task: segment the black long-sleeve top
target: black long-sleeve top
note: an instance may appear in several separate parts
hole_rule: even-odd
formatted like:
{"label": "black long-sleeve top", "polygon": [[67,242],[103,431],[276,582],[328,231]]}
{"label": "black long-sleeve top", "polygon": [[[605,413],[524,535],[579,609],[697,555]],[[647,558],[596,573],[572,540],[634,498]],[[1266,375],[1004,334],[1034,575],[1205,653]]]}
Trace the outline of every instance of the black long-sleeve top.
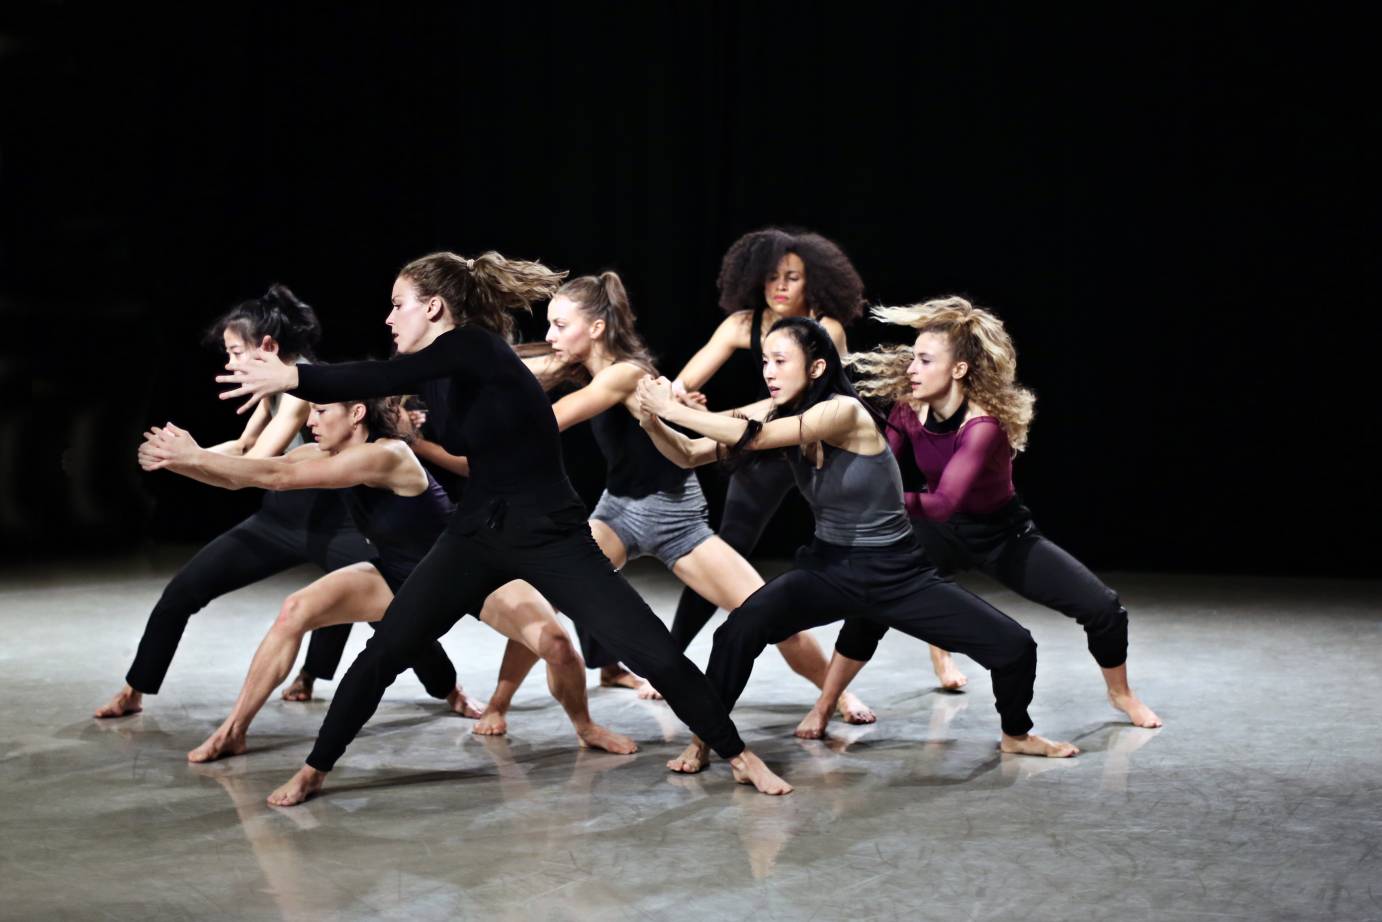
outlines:
{"label": "black long-sleeve top", "polygon": [[442,334],[427,348],[386,361],[366,361],[333,365],[298,365],[299,384],[293,393],[304,399],[320,403],[418,392],[423,381],[447,381],[446,419],[441,422],[441,443],[451,454],[467,456],[470,464],[470,481],[463,506],[469,506],[472,492],[480,497],[523,495],[560,489],[567,482],[557,422],[541,386],[503,338],[480,327],[463,326]]}

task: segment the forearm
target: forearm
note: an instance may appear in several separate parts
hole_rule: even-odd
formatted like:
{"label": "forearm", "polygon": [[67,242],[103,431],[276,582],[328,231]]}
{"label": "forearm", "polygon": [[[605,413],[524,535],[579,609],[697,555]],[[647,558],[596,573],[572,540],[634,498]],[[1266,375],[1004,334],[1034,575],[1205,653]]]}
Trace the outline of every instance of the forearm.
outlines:
{"label": "forearm", "polygon": [[428,463],[459,476],[469,477],[469,467],[468,458],[451,454],[438,443],[420,437],[413,440],[410,444],[411,449],[419,458]]}
{"label": "forearm", "polygon": [[241,440],[236,439],[224,442],[207,448],[205,450],[229,456],[242,456],[245,451],[245,447]]}
{"label": "forearm", "polygon": [[648,415],[642,422],[642,426],[658,451],[679,467],[686,469],[693,468],[714,458],[698,459],[694,441],[683,434],[669,428],[657,416]]}
{"label": "forearm", "polygon": [[229,489],[256,487],[269,490],[280,490],[293,488],[290,482],[292,465],[285,461],[274,459],[253,459],[229,456],[205,449],[200,449],[187,461],[172,465],[178,472],[205,483]]}
{"label": "forearm", "polygon": [[674,402],[661,415],[666,421],[695,431],[722,444],[734,446],[743,438],[748,426],[747,420],[692,408]]}

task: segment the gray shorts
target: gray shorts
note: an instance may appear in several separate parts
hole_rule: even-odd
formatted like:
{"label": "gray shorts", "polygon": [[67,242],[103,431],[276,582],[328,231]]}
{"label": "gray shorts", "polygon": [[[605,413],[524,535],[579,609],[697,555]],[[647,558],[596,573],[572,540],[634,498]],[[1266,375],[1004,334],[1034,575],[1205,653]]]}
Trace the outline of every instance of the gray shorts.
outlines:
{"label": "gray shorts", "polygon": [[660,492],[641,498],[618,497],[604,491],[590,517],[604,522],[614,531],[626,548],[629,560],[643,556],[654,556],[670,569],[676,561],[685,556],[714,535],[708,524],[708,507],[694,472],[689,471],[681,492]]}

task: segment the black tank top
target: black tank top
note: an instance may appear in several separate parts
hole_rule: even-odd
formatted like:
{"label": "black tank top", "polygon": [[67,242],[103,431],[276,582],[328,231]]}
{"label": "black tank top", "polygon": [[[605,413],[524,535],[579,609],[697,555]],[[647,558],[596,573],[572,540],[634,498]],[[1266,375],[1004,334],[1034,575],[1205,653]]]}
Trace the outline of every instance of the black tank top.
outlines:
{"label": "black tank top", "polygon": [[762,376],[762,322],[766,309],[766,305],[760,305],[754,312],[752,317],[750,335],[750,358],[753,366],[758,372],[757,376],[759,395],[759,399],[770,396],[766,383]]}
{"label": "black tank top", "polygon": [[662,455],[631,413],[620,403],[591,419],[592,432],[607,464],[606,490],[616,497],[641,498],[660,492],[681,492],[686,481],[687,473]]}
{"label": "black tank top", "polygon": [[380,569],[395,590],[430,550],[444,529],[454,507],[442,488],[429,473],[427,488],[422,494],[411,497],[400,496],[387,489],[363,486],[355,486],[341,492],[356,526],[378,553]]}

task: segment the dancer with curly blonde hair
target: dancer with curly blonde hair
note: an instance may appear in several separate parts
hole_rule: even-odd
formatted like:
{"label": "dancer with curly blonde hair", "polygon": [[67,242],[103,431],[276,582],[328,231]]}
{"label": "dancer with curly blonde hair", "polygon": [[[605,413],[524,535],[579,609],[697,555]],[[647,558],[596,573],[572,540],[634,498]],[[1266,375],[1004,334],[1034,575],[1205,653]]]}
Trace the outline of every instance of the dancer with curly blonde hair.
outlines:
{"label": "dancer with curly blonde hair", "polygon": [[[1103,673],[1111,703],[1139,727],[1159,727],[1163,721],[1132,692],[1127,677],[1128,616],[1116,593],[1067,552],[1042,535],[1012,485],[1012,459],[1026,447],[1036,396],[1016,381],[1016,349],[1000,318],[960,297],[948,297],[910,306],[873,308],[872,315],[882,322],[915,328],[918,334],[913,346],[884,348],[850,357],[860,394],[894,404],[887,438],[894,452],[905,461],[908,452],[926,479],[926,491],[905,493],[907,510],[929,558],[945,574],[977,568],[1020,595],[1075,619],[1085,629],[1088,647]],[[799,735],[822,736],[833,702],[872,655],[886,629],[867,621],[850,621],[842,631],[821,699],[799,728]],[[937,649],[934,655],[946,661],[950,654]]]}

